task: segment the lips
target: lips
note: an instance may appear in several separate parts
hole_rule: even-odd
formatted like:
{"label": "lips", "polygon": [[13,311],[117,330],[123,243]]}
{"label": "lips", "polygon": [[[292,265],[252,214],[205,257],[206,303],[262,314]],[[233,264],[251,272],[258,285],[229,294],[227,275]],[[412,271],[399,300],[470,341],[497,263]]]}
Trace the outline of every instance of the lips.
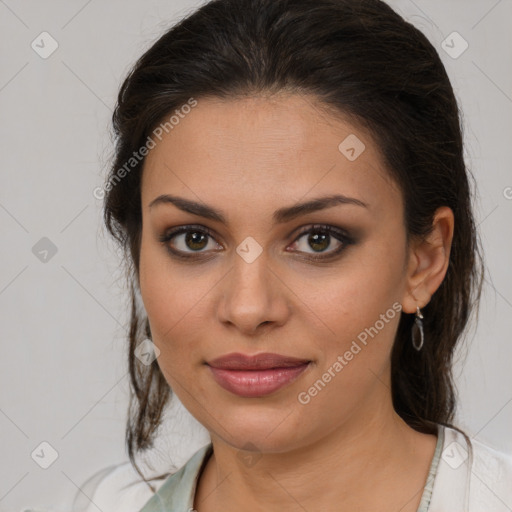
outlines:
{"label": "lips", "polygon": [[208,365],[214,368],[229,370],[263,370],[277,368],[288,368],[301,366],[310,362],[308,359],[302,359],[271,353],[264,353],[253,355],[247,355],[240,353],[231,353],[207,362]]}
{"label": "lips", "polygon": [[224,389],[240,397],[253,398],[263,397],[276,392],[299,378],[310,366],[311,361],[277,354],[267,353],[258,354],[253,356],[237,353],[232,353],[213,360],[206,363],[215,381]]}

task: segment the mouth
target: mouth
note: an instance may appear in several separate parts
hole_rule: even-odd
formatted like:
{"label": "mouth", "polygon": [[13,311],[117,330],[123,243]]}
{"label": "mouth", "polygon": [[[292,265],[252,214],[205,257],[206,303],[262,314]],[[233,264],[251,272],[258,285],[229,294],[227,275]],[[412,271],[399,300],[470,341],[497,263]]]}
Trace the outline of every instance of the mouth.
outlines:
{"label": "mouth", "polygon": [[312,361],[307,359],[302,359],[271,353],[265,353],[253,355],[248,355],[240,353],[232,353],[220,357],[205,363],[214,368],[229,370],[262,370],[282,368],[288,368],[297,367]]}
{"label": "mouth", "polygon": [[252,398],[265,396],[275,392],[294,381],[308,369],[313,361],[268,353],[252,356],[236,353],[218,358],[206,363],[212,373],[214,380],[224,389],[238,396]]}

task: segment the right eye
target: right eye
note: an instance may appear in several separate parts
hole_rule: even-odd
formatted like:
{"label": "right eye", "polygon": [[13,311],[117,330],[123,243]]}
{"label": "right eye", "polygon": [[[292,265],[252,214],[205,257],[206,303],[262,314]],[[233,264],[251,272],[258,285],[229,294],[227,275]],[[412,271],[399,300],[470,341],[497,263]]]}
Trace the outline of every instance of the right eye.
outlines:
{"label": "right eye", "polygon": [[[209,238],[213,239],[213,234],[208,228],[196,226],[181,226],[173,230],[168,231],[159,237],[159,241],[166,247],[171,254],[181,258],[189,259],[194,258],[193,254],[197,253],[201,254],[209,251],[202,251],[208,247]],[[212,243],[212,250],[220,245]]]}

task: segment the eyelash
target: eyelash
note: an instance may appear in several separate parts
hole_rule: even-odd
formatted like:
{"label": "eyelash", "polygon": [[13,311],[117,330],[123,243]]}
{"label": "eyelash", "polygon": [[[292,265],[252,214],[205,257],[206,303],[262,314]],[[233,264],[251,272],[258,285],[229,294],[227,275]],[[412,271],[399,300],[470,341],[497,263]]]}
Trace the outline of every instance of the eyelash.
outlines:
{"label": "eyelash", "polygon": [[[348,235],[345,231],[330,225],[319,224],[315,224],[305,228],[299,232],[292,243],[296,242],[305,234],[312,232],[319,232],[330,235],[337,239],[342,245],[337,249],[328,253],[328,256],[306,256],[306,258],[314,261],[318,261],[331,259],[339,254],[348,246],[356,242],[354,239]],[[185,260],[190,260],[203,257],[194,255],[194,251],[187,253],[170,248],[169,242],[175,237],[180,234],[187,233],[199,233],[215,239],[214,233],[206,227],[193,225],[187,225],[181,226],[165,233],[158,238],[161,244],[163,244],[172,256]],[[195,254],[202,254],[199,252],[195,252]]]}

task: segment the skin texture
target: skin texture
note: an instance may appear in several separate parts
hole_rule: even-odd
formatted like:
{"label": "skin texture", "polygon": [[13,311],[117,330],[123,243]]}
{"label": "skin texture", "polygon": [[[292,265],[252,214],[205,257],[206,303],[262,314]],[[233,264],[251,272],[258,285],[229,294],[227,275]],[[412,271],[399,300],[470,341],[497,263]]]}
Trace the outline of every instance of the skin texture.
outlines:
{"label": "skin texture", "polygon": [[[194,506],[199,512],[219,511],[300,510],[417,511],[434,451],[436,437],[416,432],[395,413],[391,402],[390,355],[400,315],[393,316],[308,404],[299,403],[297,396],[311,387],[349,349],[353,341],[398,302],[407,314],[425,306],[446,275],[453,232],[453,213],[445,206],[436,212],[433,229],[427,240],[406,242],[403,202],[399,189],[390,178],[377,147],[367,132],[342,117],[326,114],[310,96],[283,95],[226,100],[198,98],[198,105],[152,148],[146,159],[142,179],[143,226],[140,259],[140,287],[154,342],[160,351],[158,362],[170,386],[191,414],[209,430],[215,449],[199,480]],[[297,380],[267,397],[241,398],[219,387],[204,362],[231,352],[256,353],[273,352],[314,361]],[[307,214],[285,223],[273,225],[272,214],[280,208],[336,192],[365,202],[367,208],[347,203]],[[170,194],[205,203],[223,212],[229,225],[182,211],[172,204],[148,205],[160,194]],[[188,262],[172,256],[159,238],[172,228],[191,224],[212,230],[214,236],[197,245],[187,244],[184,233],[166,243],[192,257]],[[299,230],[319,223],[344,229],[355,240],[335,256],[331,256],[342,244],[332,234],[321,247],[308,243],[308,233],[299,235]],[[351,133],[365,143],[365,150],[352,162],[337,147]],[[249,264],[235,250],[249,236],[264,250]],[[253,454],[256,463],[246,464],[241,455]],[[325,255],[323,262],[307,258]]]}

